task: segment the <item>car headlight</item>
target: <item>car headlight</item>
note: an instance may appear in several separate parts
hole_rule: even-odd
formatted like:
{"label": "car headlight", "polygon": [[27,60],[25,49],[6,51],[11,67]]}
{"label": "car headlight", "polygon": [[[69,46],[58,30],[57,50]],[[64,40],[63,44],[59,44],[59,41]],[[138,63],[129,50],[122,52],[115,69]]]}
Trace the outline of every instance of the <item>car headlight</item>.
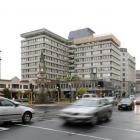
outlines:
{"label": "car headlight", "polygon": [[93,113],[81,113],[81,115],[86,116],[92,116]]}

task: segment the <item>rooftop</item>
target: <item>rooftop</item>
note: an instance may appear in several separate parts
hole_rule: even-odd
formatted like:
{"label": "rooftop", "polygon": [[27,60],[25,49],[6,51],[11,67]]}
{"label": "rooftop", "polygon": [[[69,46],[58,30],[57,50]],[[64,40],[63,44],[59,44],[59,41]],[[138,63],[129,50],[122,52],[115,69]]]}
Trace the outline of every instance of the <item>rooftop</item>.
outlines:
{"label": "rooftop", "polygon": [[55,38],[55,39],[66,43],[67,41],[68,43],[68,40],[50,31],[44,28],[40,29],[28,32],[21,34],[20,36],[26,39],[40,35],[45,35]]}

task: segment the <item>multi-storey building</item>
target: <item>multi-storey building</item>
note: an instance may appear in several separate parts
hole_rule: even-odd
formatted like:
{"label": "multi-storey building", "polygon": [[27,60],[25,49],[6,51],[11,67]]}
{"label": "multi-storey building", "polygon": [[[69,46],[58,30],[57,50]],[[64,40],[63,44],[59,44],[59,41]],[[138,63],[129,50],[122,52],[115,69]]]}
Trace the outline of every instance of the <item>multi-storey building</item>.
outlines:
{"label": "multi-storey building", "polygon": [[131,56],[128,52],[126,48],[120,48],[121,56],[121,74],[122,88],[122,92],[126,92],[126,94],[133,94],[135,91],[136,74],[135,65],[136,65],[135,62],[135,57]]}
{"label": "multi-storey building", "polygon": [[73,43],[72,47],[74,48],[74,55],[75,73],[78,74],[82,79],[86,79],[88,80],[93,78],[97,78],[98,80],[109,81],[113,82],[115,85],[119,85],[120,81],[121,81],[120,76],[120,52],[119,48],[120,46],[120,42],[115,36],[111,34],[109,35],[105,35],[95,36],[93,31],[91,29],[87,28],[86,29],[74,31],[70,32],[69,39],[71,39]]}
{"label": "multi-storey building", "polygon": [[[123,83],[121,82],[124,78],[121,73],[124,69],[121,67],[123,64],[122,60],[124,60],[122,57],[122,52],[120,48],[120,42],[113,34],[109,34],[97,36],[94,34],[95,32],[88,28],[84,28],[86,29],[82,29],[70,32],[68,39],[66,39],[49,31],[46,29],[42,29],[29,32],[21,34],[21,37],[24,38],[21,42],[21,76],[22,80],[27,80],[36,79],[38,71],[39,65],[39,61],[41,54],[41,50],[43,53],[45,58],[44,59],[46,67],[47,79],[51,81],[58,79],[56,78],[64,79],[68,73],[72,73],[78,75],[82,79],[86,81],[93,81],[91,80],[98,81],[103,80],[111,83],[111,88],[115,91],[119,91]],[[134,58],[129,55],[127,58],[127,65],[130,66],[125,69],[129,69],[129,73],[126,74],[128,78],[124,81],[130,81],[134,81],[134,77],[135,63]],[[67,84],[60,88],[68,88]],[[91,82],[89,82],[89,86],[85,85],[91,87]],[[95,82],[93,85],[95,86]],[[131,78],[132,76],[133,80]]]}
{"label": "multi-storey building", "polygon": [[1,79],[0,82],[0,92],[3,92],[4,89],[8,89],[9,90],[11,94],[11,98],[16,96],[16,94],[14,94],[19,92],[22,93],[22,96],[25,96],[23,94],[26,92],[30,90],[30,86],[29,81],[25,80],[21,80],[17,77],[12,78],[11,80]]}
{"label": "multi-storey building", "polygon": [[68,71],[68,59],[67,61],[68,54],[68,50],[67,52],[68,46],[68,40],[47,30],[48,29],[39,29],[41,30],[37,30],[21,34],[21,37],[24,38],[21,42],[21,77],[23,80],[27,80],[36,79],[37,77],[38,70],[41,52],[42,50],[45,58],[45,62],[47,75],[48,80],[54,80],[58,77],[60,77],[63,79],[65,75],[65,72]]}
{"label": "multi-storey building", "polygon": [[136,70],[136,92],[139,93],[140,93],[140,70]]}

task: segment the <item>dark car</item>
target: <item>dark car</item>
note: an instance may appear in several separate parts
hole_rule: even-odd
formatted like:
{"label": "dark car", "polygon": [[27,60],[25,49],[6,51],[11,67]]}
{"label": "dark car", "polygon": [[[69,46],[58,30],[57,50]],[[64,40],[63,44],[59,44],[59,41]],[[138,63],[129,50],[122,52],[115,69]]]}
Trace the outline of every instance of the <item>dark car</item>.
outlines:
{"label": "dark car", "polygon": [[136,98],[135,103],[136,105],[140,105],[140,98]]}
{"label": "dark car", "polygon": [[125,99],[122,99],[118,105],[118,110],[134,110],[135,106],[135,105],[134,101],[128,98],[123,98]]}

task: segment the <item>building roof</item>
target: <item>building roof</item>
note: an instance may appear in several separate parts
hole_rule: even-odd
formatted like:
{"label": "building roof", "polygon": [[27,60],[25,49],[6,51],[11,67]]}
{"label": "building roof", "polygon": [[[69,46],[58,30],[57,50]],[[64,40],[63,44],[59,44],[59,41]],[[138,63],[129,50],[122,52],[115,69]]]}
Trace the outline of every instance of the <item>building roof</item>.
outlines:
{"label": "building roof", "polygon": [[70,32],[68,38],[69,39],[71,40],[83,37],[92,36],[93,36],[93,35],[95,32],[89,28],[83,28],[85,29],[81,29],[73,31]]}
{"label": "building roof", "polygon": [[28,32],[21,34],[20,36],[27,39],[27,38],[34,37],[40,35],[45,35],[55,38],[57,40],[61,41],[62,42],[66,42],[64,43],[68,42],[68,40],[50,31],[44,28],[40,29]]}
{"label": "building roof", "polygon": [[99,41],[111,40],[116,44],[119,46],[121,45],[120,41],[112,34],[106,34],[104,35],[92,36],[86,37],[75,39],[73,40],[74,44],[78,44],[76,45],[80,44],[89,43],[95,42],[95,43]]}

